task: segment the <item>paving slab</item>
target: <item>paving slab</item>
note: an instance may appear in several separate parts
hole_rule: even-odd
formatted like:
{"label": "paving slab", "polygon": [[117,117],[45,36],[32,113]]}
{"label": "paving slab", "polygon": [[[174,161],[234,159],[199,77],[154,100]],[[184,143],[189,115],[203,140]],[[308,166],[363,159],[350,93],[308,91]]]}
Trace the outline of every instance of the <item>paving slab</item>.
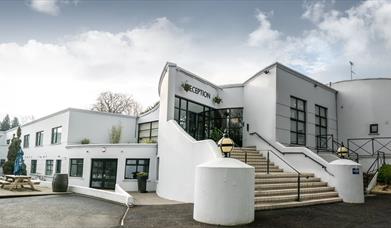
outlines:
{"label": "paving slab", "polygon": [[175,201],[162,198],[157,195],[156,192],[138,193],[140,192],[128,192],[135,200],[134,204],[137,205],[165,205],[180,204],[184,204],[181,202]]}
{"label": "paving slab", "polygon": [[19,227],[33,227],[62,228],[91,227],[98,228],[119,227],[120,221],[127,208],[122,205],[99,199],[91,198],[76,194],[68,194],[66,195],[60,195],[38,196],[30,197],[4,198],[0,199],[0,228]]}

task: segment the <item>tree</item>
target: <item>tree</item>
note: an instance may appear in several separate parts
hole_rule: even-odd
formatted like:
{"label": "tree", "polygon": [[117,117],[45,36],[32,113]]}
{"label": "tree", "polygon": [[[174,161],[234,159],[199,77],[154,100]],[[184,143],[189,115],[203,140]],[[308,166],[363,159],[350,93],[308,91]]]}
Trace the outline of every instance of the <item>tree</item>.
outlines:
{"label": "tree", "polygon": [[141,111],[142,107],[141,106],[133,97],[133,96],[120,93],[115,93],[108,91],[101,93],[98,97],[95,104],[93,104],[92,110],[104,112],[108,112],[112,113],[132,115],[138,115]]}
{"label": "tree", "polygon": [[152,110],[158,105],[159,105],[159,101],[157,102],[156,102],[152,105],[147,107],[145,110],[140,113],[140,114],[144,114]]}
{"label": "tree", "polygon": [[19,121],[17,117],[14,117],[12,121],[11,128],[14,128],[20,126]]}
{"label": "tree", "polygon": [[10,118],[8,114],[4,117],[4,118],[2,122],[1,121],[0,130],[2,131],[6,131],[10,129],[11,127]]}
{"label": "tree", "polygon": [[[21,134],[21,129],[22,128],[18,127],[16,136],[14,135],[12,139],[8,149],[7,160],[4,165],[3,168],[4,175],[5,174],[11,174],[13,173],[14,165],[16,158],[17,153],[21,148],[21,138],[20,140]],[[23,173],[25,172],[24,170]]]}

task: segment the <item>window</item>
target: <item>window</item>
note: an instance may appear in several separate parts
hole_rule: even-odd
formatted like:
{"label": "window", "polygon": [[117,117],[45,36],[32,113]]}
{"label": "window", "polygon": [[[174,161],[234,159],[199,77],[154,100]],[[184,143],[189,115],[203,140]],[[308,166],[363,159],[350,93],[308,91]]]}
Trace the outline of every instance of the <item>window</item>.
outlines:
{"label": "window", "polygon": [[7,139],[6,142],[7,145],[9,145],[11,140],[9,139]]}
{"label": "window", "polygon": [[23,148],[28,148],[29,146],[29,140],[30,136],[28,133],[27,135],[24,135],[23,139],[24,137],[23,144]]}
{"label": "window", "polygon": [[148,173],[149,171],[149,159],[126,159],[125,170],[125,179],[135,179],[137,178],[136,174],[140,172],[144,172]]}
{"label": "window", "polygon": [[61,173],[61,166],[62,162],[61,164],[62,161],[60,160],[56,160],[56,169],[55,173]]}
{"label": "window", "polygon": [[43,133],[45,132],[41,131],[40,132],[36,132],[35,145],[36,146],[42,146],[43,144]]}
{"label": "window", "polygon": [[60,126],[58,127],[52,128],[51,137],[51,144],[57,144],[61,143],[61,139],[62,127]]}
{"label": "window", "polygon": [[152,121],[154,122],[143,123],[139,124],[138,138],[138,142],[145,143],[155,143],[157,142],[158,132],[158,121]]}
{"label": "window", "polygon": [[31,160],[31,162],[30,173],[35,174],[36,172],[37,164],[37,160]]}
{"label": "window", "polygon": [[378,124],[370,124],[370,134],[378,134],[378,130],[380,130],[378,128]]}
{"label": "window", "polygon": [[298,145],[306,145],[306,101],[295,97],[291,97],[290,102],[291,106],[290,111],[290,118],[291,122],[290,133],[290,140],[291,144]]}
{"label": "window", "polygon": [[317,148],[327,148],[327,130],[328,126],[327,115],[327,108],[317,105],[315,105],[315,128]]}
{"label": "window", "polygon": [[46,162],[45,175],[49,176],[53,174],[53,160],[46,160]]}
{"label": "window", "polygon": [[70,177],[82,177],[83,175],[83,159],[70,159],[70,173],[69,171]]}

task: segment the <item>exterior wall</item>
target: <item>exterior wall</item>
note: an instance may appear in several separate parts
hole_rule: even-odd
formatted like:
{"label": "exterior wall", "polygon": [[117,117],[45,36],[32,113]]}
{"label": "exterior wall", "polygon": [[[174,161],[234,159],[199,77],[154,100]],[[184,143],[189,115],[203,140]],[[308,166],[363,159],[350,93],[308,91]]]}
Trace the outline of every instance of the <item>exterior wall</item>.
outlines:
{"label": "exterior wall", "polygon": [[278,65],[277,72],[277,84],[276,129],[276,140],[283,144],[288,145],[290,144],[290,97],[292,96],[297,97],[306,101],[306,146],[310,148],[316,148],[315,119],[315,105],[319,105],[327,108],[328,117],[328,134],[333,134],[336,138],[337,134],[337,123],[336,102],[337,92],[330,88],[315,81],[310,80],[301,76],[285,67]]}
{"label": "exterior wall", "polygon": [[[332,87],[338,91],[338,103],[339,133],[339,140],[345,142],[349,138],[387,137],[391,137],[391,107],[390,103],[391,91],[391,79],[366,79],[364,80],[356,80],[339,82],[332,84]],[[379,124],[379,135],[369,135],[369,125],[374,123]]]}
{"label": "exterior wall", "polygon": [[6,132],[0,131],[0,160],[5,160],[7,159],[8,145],[6,143]]}
{"label": "exterior wall", "polygon": [[[270,140],[274,141],[275,137],[276,115],[275,116],[276,104],[276,68],[272,67],[267,74],[260,72],[244,84],[243,100],[244,102],[243,109],[244,123],[243,146],[252,146],[256,145],[256,138],[248,136],[250,132],[256,132]],[[249,131],[246,130],[248,124],[249,126]]]}
{"label": "exterior wall", "polygon": [[93,144],[89,145],[70,145],[66,147],[68,155],[65,169],[69,174],[69,163],[70,159],[79,158],[84,158],[83,173],[83,177],[69,177],[69,181],[70,185],[75,185],[87,187],[90,187],[91,167],[91,159],[118,159],[117,164],[117,174],[116,181],[125,191],[137,191],[138,189],[136,179],[125,179],[125,165],[126,159],[150,159],[149,168],[149,178],[147,184],[147,190],[152,191],[156,190],[156,164],[157,144]]}
{"label": "exterior wall", "polygon": [[122,126],[122,133],[120,143],[133,143],[137,142],[136,135],[136,119],[135,117],[123,115],[82,110],[76,109],[71,109],[70,114],[69,129],[68,136],[68,144],[79,144],[83,138],[88,138],[91,144],[105,144],[110,143],[110,136],[109,136],[112,126]]}
{"label": "exterior wall", "polygon": [[149,112],[142,115],[137,119],[137,125],[141,123],[145,123],[154,121],[158,121],[159,119],[159,105],[157,105],[154,109]]}

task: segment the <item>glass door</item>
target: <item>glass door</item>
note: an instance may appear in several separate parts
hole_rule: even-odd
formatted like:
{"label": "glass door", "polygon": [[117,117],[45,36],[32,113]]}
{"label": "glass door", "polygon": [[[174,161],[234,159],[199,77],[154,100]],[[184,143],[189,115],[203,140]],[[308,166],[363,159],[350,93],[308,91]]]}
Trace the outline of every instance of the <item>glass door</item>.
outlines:
{"label": "glass door", "polygon": [[114,190],[115,189],[117,170],[117,159],[92,159],[91,170],[90,187],[100,189],[110,189]]}

